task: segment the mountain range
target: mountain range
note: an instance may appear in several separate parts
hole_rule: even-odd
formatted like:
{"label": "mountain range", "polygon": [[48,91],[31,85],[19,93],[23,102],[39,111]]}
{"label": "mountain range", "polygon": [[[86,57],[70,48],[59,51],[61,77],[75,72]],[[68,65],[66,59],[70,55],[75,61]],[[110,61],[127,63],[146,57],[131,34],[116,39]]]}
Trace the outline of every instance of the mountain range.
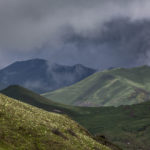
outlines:
{"label": "mountain range", "polygon": [[103,106],[111,106],[130,105],[143,102],[148,101],[150,100],[150,67],[148,66],[140,66],[142,67],[128,68],[117,68],[105,70],[101,72],[98,72],[77,83],[73,85],[50,92],[43,94],[46,98],[49,98],[56,102],[72,105],[79,106],[88,106],[92,107]]}
{"label": "mountain range", "polygon": [[[80,81],[72,85],[53,91],[48,92],[44,94],[35,93],[36,90],[31,91],[31,90],[21,86],[21,84],[12,86],[13,82],[6,88],[0,91],[0,138],[2,139],[0,142],[0,150],[11,150],[15,148],[22,149],[24,150],[27,145],[29,145],[29,149],[49,149],[49,145],[53,149],[66,149],[67,145],[71,149],[103,150],[107,149],[116,150],[149,150],[150,144],[149,145],[150,117],[150,70],[150,66],[140,66],[142,67],[128,68],[112,68],[99,72],[94,73],[94,69],[92,74]],[[44,65],[41,67],[39,62],[45,62],[43,64],[47,65],[47,61],[38,59],[20,62],[16,62],[17,65],[12,64],[4,69],[8,79],[17,79],[16,82],[30,78],[31,84],[35,74],[37,80],[43,78],[42,70]],[[53,64],[54,68],[52,66],[51,72],[55,71],[60,75],[65,74],[68,70],[68,66],[62,69],[57,64]],[[76,69],[75,74],[78,72],[78,74],[83,73],[82,69]],[[7,82],[3,79],[3,84],[0,84],[2,88]],[[38,71],[32,69],[36,69],[37,65],[40,67]],[[21,68],[25,62],[25,67],[21,69]],[[15,71],[18,67],[18,72],[15,73]],[[60,79],[58,75],[54,77]],[[97,146],[93,147],[92,143]],[[15,74],[19,74],[16,78]],[[56,71],[57,66],[59,69]],[[81,65],[75,65],[80,67]],[[33,60],[33,65],[31,65]]]}
{"label": "mountain range", "polygon": [[30,59],[32,60],[22,61],[18,61],[0,70],[0,85],[1,83],[0,89],[5,88],[10,85],[20,85],[34,91],[39,93],[43,93],[48,91],[52,91],[75,83],[79,81],[96,72],[96,70],[91,68],[86,67],[80,64],[77,64],[73,66],[69,66],[61,65],[54,63],[49,63],[49,61],[42,59]]}

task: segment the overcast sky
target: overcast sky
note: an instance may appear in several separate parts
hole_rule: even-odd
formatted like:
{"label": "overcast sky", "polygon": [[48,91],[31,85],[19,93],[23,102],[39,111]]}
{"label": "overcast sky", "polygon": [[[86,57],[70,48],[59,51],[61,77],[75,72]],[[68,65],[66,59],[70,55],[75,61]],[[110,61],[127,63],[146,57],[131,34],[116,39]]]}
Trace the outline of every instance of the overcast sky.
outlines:
{"label": "overcast sky", "polygon": [[81,63],[87,66],[103,69],[111,67],[128,67],[146,64],[150,64],[150,4],[150,0],[0,0],[0,68],[1,68],[15,61],[34,58],[43,58],[53,62],[70,65],[74,64]]}

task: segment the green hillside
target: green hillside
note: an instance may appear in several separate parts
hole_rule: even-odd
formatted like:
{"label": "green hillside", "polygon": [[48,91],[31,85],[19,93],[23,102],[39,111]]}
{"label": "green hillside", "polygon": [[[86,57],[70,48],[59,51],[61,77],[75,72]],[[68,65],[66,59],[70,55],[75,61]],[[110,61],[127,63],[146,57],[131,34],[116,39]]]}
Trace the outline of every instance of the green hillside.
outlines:
{"label": "green hillside", "polygon": [[0,149],[3,150],[109,150],[111,149],[95,141],[88,132],[76,123],[66,116],[54,113],[51,113],[24,103],[17,101],[13,99],[0,94]]}
{"label": "green hillside", "polygon": [[67,87],[48,93],[42,95],[53,100],[56,102],[58,102],[71,105],[82,106],[110,106],[129,105],[144,102],[150,100],[150,67],[146,66],[141,66],[143,67],[131,68],[132,69],[119,68],[110,70],[106,70],[102,72],[98,72],[79,82],[71,86]]}
{"label": "green hillside", "polygon": [[[81,115],[79,114],[83,114],[90,113],[86,110],[82,110],[81,107],[77,107],[73,106],[64,105],[52,102],[52,101],[41,96],[40,95],[29,90],[20,86],[14,85],[15,86],[10,86],[7,88],[1,91],[1,92],[9,97],[19,100],[19,101],[27,103],[51,112],[61,113],[62,114],[66,114],[70,116],[71,117],[76,116],[75,118],[79,116]],[[110,147],[114,150],[119,150],[121,149],[117,146],[113,144],[106,139],[102,138],[100,138],[100,141],[98,140],[100,142]]]}
{"label": "green hillside", "polygon": [[[118,145],[124,149],[122,150],[149,150],[150,145],[149,141],[150,137],[150,102],[145,102],[143,103],[129,106],[111,107],[76,107],[63,105],[59,105],[59,107],[57,103],[57,110],[60,110],[68,115],[87,129],[94,135],[99,135],[95,137],[97,138],[95,139],[101,139],[101,142],[108,145],[113,149],[116,150],[120,150],[116,146],[108,142],[109,141],[110,141]],[[4,90],[6,94],[6,90],[7,91],[7,95],[12,96],[10,93],[13,93],[10,91],[12,91],[17,94],[15,96],[20,95],[25,102],[25,97],[30,97],[28,96],[32,93],[30,100],[33,99],[36,101],[35,96],[35,94],[37,98],[38,96],[35,92],[34,94],[30,91],[23,88],[14,86],[15,87],[8,88]],[[56,105],[52,107],[53,109],[48,104],[49,111],[53,110],[56,107]],[[42,105],[43,109],[47,108]],[[20,94],[22,93],[26,93],[26,95]],[[24,92],[27,91],[29,92]]]}
{"label": "green hillside", "polygon": [[80,108],[80,112],[78,115],[72,116],[72,118],[88,129],[92,134],[101,135],[103,135],[107,137],[109,141],[110,141],[121,147],[124,150],[149,150],[150,146],[150,141],[149,143],[150,137],[150,102],[144,102],[144,103],[133,105],[128,106],[110,107],[104,107],[96,108],[92,107],[88,108],[84,107],[85,108]]}
{"label": "green hillside", "polygon": [[53,112],[62,113],[71,114],[75,112],[71,110],[77,109],[75,108],[77,107],[69,106],[65,105],[54,102],[42,96],[41,96],[38,94],[23,87],[17,85],[13,85],[11,86],[10,86],[5,89],[4,89],[1,91],[0,92],[1,93],[7,96],[29,104],[43,109],[49,111]]}
{"label": "green hillside", "polygon": [[13,85],[11,86],[10,86],[6,88],[1,91],[0,92],[6,95],[10,95],[9,96],[14,98],[17,99],[21,99],[21,101],[29,103],[33,105],[40,104],[38,103],[47,104],[53,104],[51,105],[57,104],[52,101],[41,96],[40,95],[33,92],[32,91],[22,87],[18,85]]}

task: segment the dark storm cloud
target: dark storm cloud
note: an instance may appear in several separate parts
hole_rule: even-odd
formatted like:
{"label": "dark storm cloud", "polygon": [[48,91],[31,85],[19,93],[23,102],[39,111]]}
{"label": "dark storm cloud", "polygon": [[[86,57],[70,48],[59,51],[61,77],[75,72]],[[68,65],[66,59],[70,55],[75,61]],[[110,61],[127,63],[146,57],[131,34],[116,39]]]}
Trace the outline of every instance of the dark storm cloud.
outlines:
{"label": "dark storm cloud", "polygon": [[[146,64],[150,64],[150,59],[149,61],[150,55],[150,21],[148,20],[136,20],[132,21],[131,19],[127,18],[117,18],[105,23],[101,27],[97,26],[94,31],[93,29],[91,34],[91,32],[90,31],[85,34],[77,34],[73,32],[69,34],[65,40],[65,42],[64,47],[68,43],[73,46],[76,51],[80,51],[80,54],[83,56],[81,62],[85,62],[90,65],[91,64],[95,63],[95,67],[107,68],[111,66],[117,67],[122,66],[127,67]],[[67,49],[69,48],[64,48]]]}
{"label": "dark storm cloud", "polygon": [[[67,64],[82,63],[94,67],[105,68],[111,66],[130,66],[138,64],[149,63],[149,22],[144,20],[150,18],[149,7],[150,9],[150,0],[125,0],[91,0],[26,0],[0,0],[0,61],[1,65],[6,64],[19,59],[24,59],[36,57],[41,57],[49,59],[51,61]],[[128,17],[131,19],[112,19],[117,17],[120,18]]]}

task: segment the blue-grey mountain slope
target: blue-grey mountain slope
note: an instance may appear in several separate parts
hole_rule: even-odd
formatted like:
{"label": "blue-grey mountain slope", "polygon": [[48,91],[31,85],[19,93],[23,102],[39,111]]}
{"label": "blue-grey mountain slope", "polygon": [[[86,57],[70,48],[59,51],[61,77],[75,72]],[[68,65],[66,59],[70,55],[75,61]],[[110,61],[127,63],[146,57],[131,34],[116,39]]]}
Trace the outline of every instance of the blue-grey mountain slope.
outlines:
{"label": "blue-grey mountain slope", "polygon": [[17,84],[39,93],[43,93],[48,91],[52,91],[56,89],[64,87],[75,83],[83,79],[96,72],[96,70],[86,67],[80,64],[79,64],[72,66],[68,66],[56,64],[49,64],[47,60],[39,59],[31,59],[33,60],[22,61],[18,61],[12,64],[1,70],[0,71],[0,82],[2,86],[1,89],[6,87],[7,86]]}

